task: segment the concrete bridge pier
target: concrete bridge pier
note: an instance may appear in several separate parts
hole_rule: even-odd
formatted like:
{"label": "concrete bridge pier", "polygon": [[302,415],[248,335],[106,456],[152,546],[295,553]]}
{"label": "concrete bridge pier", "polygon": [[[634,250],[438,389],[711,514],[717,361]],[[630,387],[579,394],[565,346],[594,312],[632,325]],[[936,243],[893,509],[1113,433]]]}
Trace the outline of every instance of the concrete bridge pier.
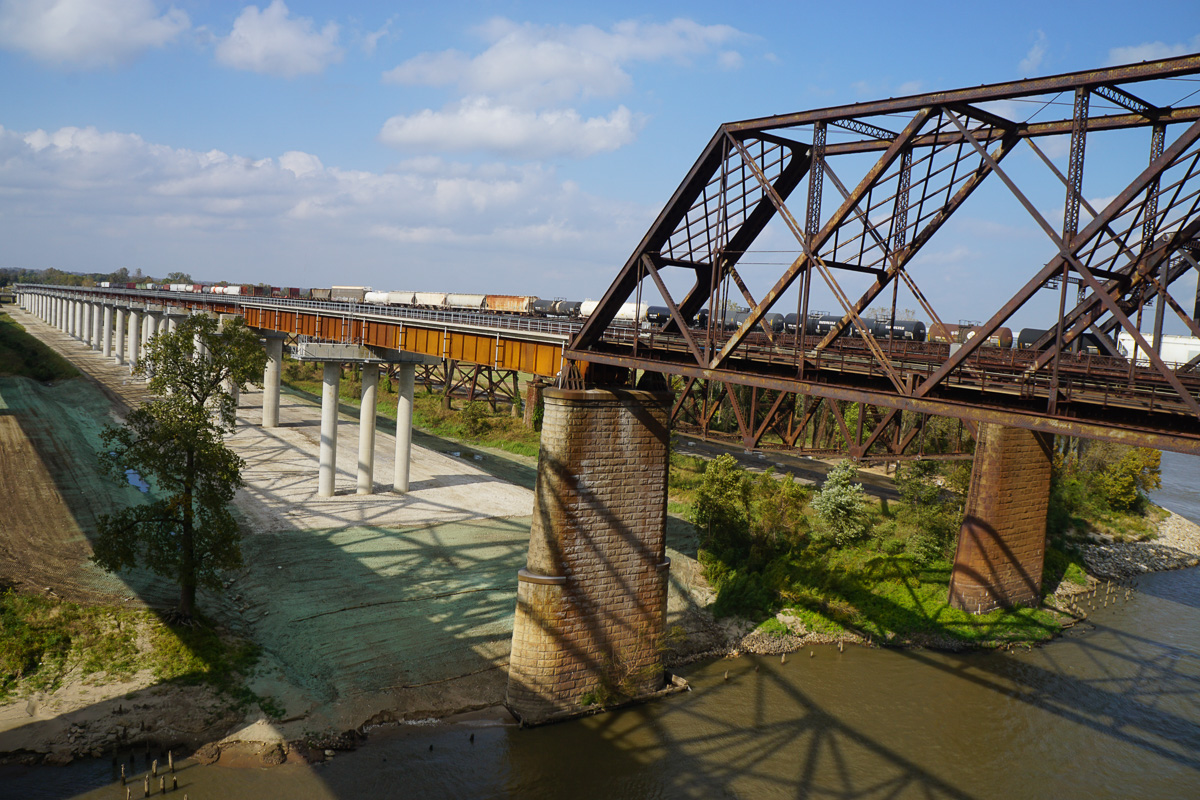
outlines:
{"label": "concrete bridge pier", "polygon": [[101,326],[102,332],[102,353],[104,357],[112,357],[113,321],[113,307],[107,303],[103,305],[103,318]]}
{"label": "concrete bridge pier", "polygon": [[263,407],[262,425],[266,428],[273,428],[278,427],[281,383],[281,372],[283,356],[283,346],[286,336],[273,332],[265,332],[267,361],[264,372]]}
{"label": "concrete bridge pier", "polygon": [[415,363],[401,363],[398,368],[398,376],[396,438],[393,483],[393,492],[404,494],[409,490],[415,372]]}
{"label": "concrete bridge pier", "polygon": [[102,347],[103,326],[102,319],[105,306],[100,303],[92,303],[91,308],[92,321],[91,336],[89,343],[92,349],[99,351]]}
{"label": "concrete bridge pier", "polygon": [[128,349],[127,360],[131,370],[135,368],[139,360],[139,350],[143,321],[143,310],[135,307],[130,307],[128,315]]}
{"label": "concrete bridge pier", "polygon": [[361,380],[359,442],[357,494],[372,494],[374,490],[374,458],[377,408],[376,404],[377,388],[380,369],[378,364],[366,363],[362,365]]}
{"label": "concrete bridge pier", "polygon": [[992,424],[980,424],[964,521],[960,531],[948,597],[952,606],[977,615],[1016,605],[1035,605],[1040,602],[1053,448],[1052,435]]}
{"label": "concrete bridge pier", "polygon": [[114,332],[115,342],[115,355],[117,363],[120,365],[126,364],[125,354],[126,336],[125,334],[126,328],[127,307],[123,306],[115,306],[115,328]]}
{"label": "concrete bridge pier", "polygon": [[663,635],[670,561],[665,556],[666,487],[668,466],[670,394],[644,391],[547,389],[527,568],[520,570],[506,705],[524,723],[535,724],[584,713],[590,704],[644,697],[664,687],[666,678],[659,647]]}
{"label": "concrete bridge pier", "polygon": [[322,399],[318,485],[318,497],[332,497],[335,492],[337,436],[337,424],[341,367],[340,362],[323,362],[322,387]]}

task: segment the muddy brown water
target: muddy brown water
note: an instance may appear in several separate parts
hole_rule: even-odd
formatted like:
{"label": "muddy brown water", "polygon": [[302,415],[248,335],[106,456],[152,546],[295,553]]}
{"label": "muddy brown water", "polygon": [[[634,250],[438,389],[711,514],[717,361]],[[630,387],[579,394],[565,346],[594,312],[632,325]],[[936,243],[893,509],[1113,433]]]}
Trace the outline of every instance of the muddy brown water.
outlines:
{"label": "muddy brown water", "polygon": [[[365,746],[320,765],[241,769],[185,763],[176,777],[190,798],[534,797],[609,798],[733,797],[1110,798],[1200,797],[1200,569],[1143,576],[1132,596],[1096,611],[1088,622],[1041,649],[956,655],[924,651],[821,647],[779,658],[743,657],[682,668],[693,690],[656,703],[544,728],[523,731],[493,715],[450,723],[409,724],[372,730]],[[54,768],[0,767],[0,796],[17,798],[124,798],[108,760]],[[1200,523],[1200,460],[1164,453],[1164,486],[1155,499]],[[133,796],[140,796],[145,766],[139,756]]]}

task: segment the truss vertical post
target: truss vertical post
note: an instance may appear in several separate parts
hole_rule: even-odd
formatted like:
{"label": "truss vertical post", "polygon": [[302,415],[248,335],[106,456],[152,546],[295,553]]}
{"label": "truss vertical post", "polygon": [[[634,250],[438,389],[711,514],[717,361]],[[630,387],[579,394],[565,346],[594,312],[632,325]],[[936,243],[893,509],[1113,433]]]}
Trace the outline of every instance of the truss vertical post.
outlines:
{"label": "truss vertical post", "polygon": [[[810,250],[815,248],[821,225],[821,212],[824,174],[827,127],[825,121],[816,121],[813,128],[813,143],[809,179],[805,223],[805,234]],[[806,265],[801,284],[800,310],[797,322],[800,346],[799,374],[803,375],[805,364],[804,353],[806,349],[805,339],[807,328],[812,269],[810,263]]]}
{"label": "truss vertical post", "polygon": [[[1070,251],[1078,233],[1080,204],[1081,200],[1090,93],[1087,87],[1076,88],[1074,106],[1062,240],[1065,252]],[[1066,300],[1069,284],[1070,260],[1064,259],[1059,289],[1060,294],[1054,358],[1048,402],[1048,412],[1052,415],[1057,413],[1059,382],[1059,365],[1062,354],[1064,327],[1062,323],[1066,313]]]}

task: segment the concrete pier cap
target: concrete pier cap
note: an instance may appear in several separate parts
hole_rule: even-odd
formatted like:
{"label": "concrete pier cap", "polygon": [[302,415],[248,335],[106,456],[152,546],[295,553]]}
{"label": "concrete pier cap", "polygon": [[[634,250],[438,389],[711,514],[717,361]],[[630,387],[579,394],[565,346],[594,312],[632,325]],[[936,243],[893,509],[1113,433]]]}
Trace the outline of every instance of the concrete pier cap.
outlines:
{"label": "concrete pier cap", "polygon": [[589,713],[596,708],[652,697],[669,687],[661,655],[670,562],[665,555],[666,490],[669,453],[669,393],[618,389],[563,390],[547,388],[527,567],[520,571],[506,704],[523,724],[539,724]]}
{"label": "concrete pier cap", "polygon": [[323,364],[322,416],[318,476],[318,497],[332,497],[336,492],[337,413],[341,364],[359,364],[373,369],[376,380],[365,380],[363,384],[363,401],[360,411],[360,446],[358,464],[357,490],[361,495],[374,492],[375,390],[379,367],[386,364],[399,365],[401,374],[396,427],[396,462],[393,491],[403,493],[408,491],[409,460],[411,456],[412,396],[413,376],[416,364],[438,364],[438,359],[420,354],[347,343],[301,341],[289,349],[294,358],[303,362],[318,362]]}

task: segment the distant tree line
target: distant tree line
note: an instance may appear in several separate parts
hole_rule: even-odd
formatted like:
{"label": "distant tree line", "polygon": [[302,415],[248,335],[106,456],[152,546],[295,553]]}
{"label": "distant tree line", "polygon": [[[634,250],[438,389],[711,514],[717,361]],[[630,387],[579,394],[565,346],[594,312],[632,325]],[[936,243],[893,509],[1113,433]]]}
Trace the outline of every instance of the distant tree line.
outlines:
{"label": "distant tree line", "polygon": [[102,282],[122,283],[137,282],[176,283],[189,283],[194,282],[189,274],[178,271],[169,272],[163,279],[143,274],[140,268],[131,272],[123,267],[113,272],[107,273],[74,273],[51,268],[41,270],[18,268],[0,268],[0,287],[21,283],[31,283],[55,285],[88,287],[95,286]]}

